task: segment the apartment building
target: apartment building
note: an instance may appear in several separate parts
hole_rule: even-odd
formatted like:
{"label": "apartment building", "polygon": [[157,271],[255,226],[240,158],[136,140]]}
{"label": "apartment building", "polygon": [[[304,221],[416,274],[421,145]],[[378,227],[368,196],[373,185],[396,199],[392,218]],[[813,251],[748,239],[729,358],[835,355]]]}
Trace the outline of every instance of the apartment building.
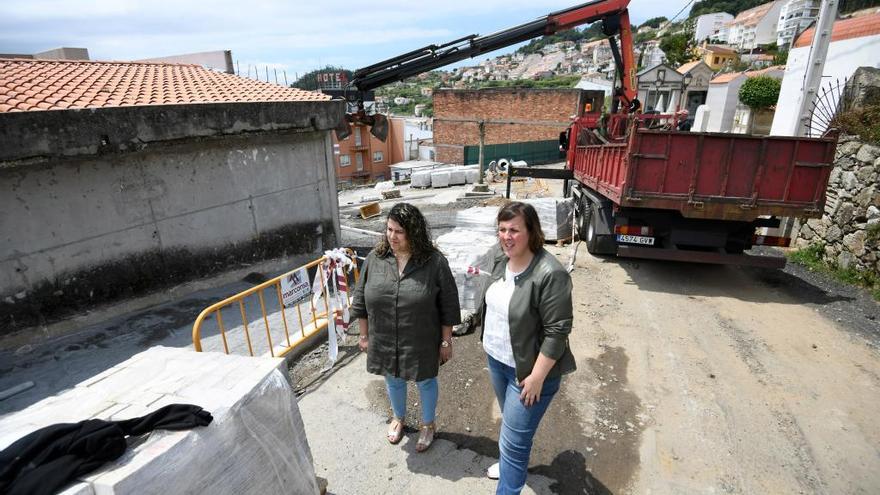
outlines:
{"label": "apartment building", "polygon": [[727,43],[742,49],[753,49],[760,45],[764,45],[776,42],[777,38],[777,25],[782,7],[784,3],[782,0],[776,0],[742,12],[734,18],[734,20],[727,24],[728,30],[728,36]]}
{"label": "apartment building", "polygon": [[789,48],[796,35],[808,27],[818,16],[820,4],[820,0],[789,0],[783,4],[780,12],[777,29],[777,45],[781,48]]}
{"label": "apartment building", "polygon": [[696,18],[694,29],[694,38],[695,42],[699,43],[705,40],[721,40],[722,36],[726,41],[727,32],[725,25],[733,20],[734,16],[725,12],[716,12],[702,15]]}

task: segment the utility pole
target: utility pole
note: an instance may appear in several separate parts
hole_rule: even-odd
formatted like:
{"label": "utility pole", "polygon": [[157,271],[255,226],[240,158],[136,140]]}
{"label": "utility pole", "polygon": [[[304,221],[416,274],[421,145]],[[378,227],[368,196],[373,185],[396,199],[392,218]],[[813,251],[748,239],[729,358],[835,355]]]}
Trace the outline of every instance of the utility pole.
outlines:
{"label": "utility pole", "polygon": [[485,121],[481,119],[478,123],[479,133],[479,143],[478,166],[478,183],[473,186],[473,192],[488,192],[488,186],[484,181],[484,155],[485,133]]}
{"label": "utility pole", "polygon": [[811,106],[814,102],[822,81],[822,76],[829,46],[834,22],[838,7],[838,0],[822,0],[809,55],[806,65],[803,85],[797,113],[798,119],[794,131],[794,136],[803,136],[810,123],[811,115]]}

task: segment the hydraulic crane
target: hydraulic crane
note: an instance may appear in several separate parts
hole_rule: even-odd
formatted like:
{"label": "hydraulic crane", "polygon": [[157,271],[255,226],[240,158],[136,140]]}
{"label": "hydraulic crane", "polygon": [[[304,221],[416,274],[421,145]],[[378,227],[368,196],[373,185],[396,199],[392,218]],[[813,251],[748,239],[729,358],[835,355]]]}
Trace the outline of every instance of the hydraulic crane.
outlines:
{"label": "hydraulic crane", "polygon": [[[631,27],[627,8],[630,0],[597,0],[552,13],[533,21],[483,36],[473,34],[439,45],[432,44],[397,56],[357,70],[350,81],[350,87],[354,87],[359,95],[389,83],[402,80],[464,59],[470,58],[544,35],[549,35],[581,25],[601,21],[603,32],[608,38],[616,68],[616,79],[619,85],[615,89],[611,112],[628,112],[636,96],[636,80]],[[350,123],[361,123],[371,126],[371,133],[384,142],[388,131],[386,116],[379,114],[367,114],[363,105],[363,98],[357,96],[357,112],[347,115],[336,131],[339,139],[343,139],[351,133]]]}

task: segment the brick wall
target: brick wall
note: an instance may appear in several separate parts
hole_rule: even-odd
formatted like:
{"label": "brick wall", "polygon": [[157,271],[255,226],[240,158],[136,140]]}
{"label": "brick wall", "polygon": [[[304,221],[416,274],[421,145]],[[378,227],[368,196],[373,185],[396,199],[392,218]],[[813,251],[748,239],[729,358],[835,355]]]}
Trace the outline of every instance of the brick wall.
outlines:
{"label": "brick wall", "polygon": [[464,145],[479,145],[479,129],[477,121],[485,121],[485,144],[497,144],[557,139],[560,132],[565,130],[583,102],[583,92],[576,89],[515,89],[500,88],[477,90],[440,90],[434,93],[434,141],[438,161],[449,163],[464,163]]}

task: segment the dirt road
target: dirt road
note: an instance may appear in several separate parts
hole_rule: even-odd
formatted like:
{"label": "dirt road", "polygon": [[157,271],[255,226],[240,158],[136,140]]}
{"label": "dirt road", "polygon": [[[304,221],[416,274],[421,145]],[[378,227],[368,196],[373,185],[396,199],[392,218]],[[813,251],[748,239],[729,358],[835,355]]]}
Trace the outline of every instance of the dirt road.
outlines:
{"label": "dirt road", "polygon": [[[568,377],[541,426],[533,453],[531,472],[556,480],[553,493],[653,493],[657,494],[726,493],[880,493],[880,428],[876,420],[880,404],[880,367],[876,302],[831,296],[807,282],[784,272],[729,267],[594,258],[581,249],[574,273],[575,328],[570,342],[580,369]],[[497,456],[498,412],[491,392],[478,336],[472,334],[456,338],[454,362],[441,368],[440,437],[487,456]],[[377,413],[389,410],[380,381],[364,391]],[[826,317],[832,304],[840,312],[850,312],[847,322]],[[550,248],[560,259],[567,260],[570,248]],[[417,424],[416,407],[410,407],[410,424]],[[410,402],[418,402],[413,389]]]}

